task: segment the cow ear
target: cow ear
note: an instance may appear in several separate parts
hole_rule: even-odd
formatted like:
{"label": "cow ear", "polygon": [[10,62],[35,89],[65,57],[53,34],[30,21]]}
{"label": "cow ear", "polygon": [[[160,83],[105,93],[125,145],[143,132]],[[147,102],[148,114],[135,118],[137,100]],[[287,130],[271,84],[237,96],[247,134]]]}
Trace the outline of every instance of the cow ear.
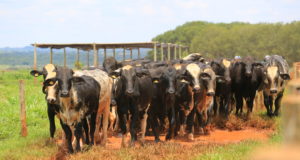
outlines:
{"label": "cow ear", "polygon": [[84,78],[80,77],[73,77],[72,80],[73,83],[81,83],[85,82]]}
{"label": "cow ear", "polygon": [[37,77],[43,74],[42,71],[34,70],[33,69],[30,73],[32,76]]}
{"label": "cow ear", "polygon": [[263,64],[259,62],[255,62],[254,64],[253,62],[253,66],[261,68],[265,67],[264,66]]}
{"label": "cow ear", "polygon": [[280,74],[281,78],[285,80],[290,80],[290,78],[289,74]]}
{"label": "cow ear", "polygon": [[45,85],[43,86],[52,86],[56,83],[57,79],[56,78],[53,78],[45,80],[43,84]]}
{"label": "cow ear", "polygon": [[225,83],[225,79],[224,76],[216,75],[216,79],[218,83]]}
{"label": "cow ear", "polygon": [[110,74],[109,76],[114,79],[118,78],[121,74],[122,69],[121,71],[121,69],[118,69],[116,70],[111,73]]}

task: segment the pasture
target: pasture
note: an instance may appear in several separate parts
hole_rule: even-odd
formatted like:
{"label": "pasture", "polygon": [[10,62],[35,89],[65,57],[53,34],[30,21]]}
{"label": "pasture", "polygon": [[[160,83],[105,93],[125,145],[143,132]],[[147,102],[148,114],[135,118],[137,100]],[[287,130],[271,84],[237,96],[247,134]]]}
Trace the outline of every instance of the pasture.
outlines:
{"label": "pasture", "polygon": [[[221,126],[216,123],[213,126],[213,130],[210,136],[202,135],[195,138],[195,142],[188,142],[183,138],[177,139],[166,143],[162,137],[163,142],[155,145],[153,136],[147,137],[145,146],[137,146],[133,148],[120,148],[120,137],[116,136],[110,136],[106,147],[99,146],[95,146],[91,148],[84,146],[82,152],[72,155],[67,155],[64,148],[60,144],[62,133],[58,120],[56,118],[56,123],[57,131],[55,135],[56,143],[49,141],[49,126],[46,103],[41,89],[42,77],[38,78],[38,85],[33,85],[33,77],[29,74],[29,70],[20,70],[16,71],[10,71],[0,72],[0,159],[53,159],[58,158],[65,159],[200,159],[247,159],[253,152],[257,148],[267,145],[273,145],[280,144],[281,140],[280,127],[280,118],[269,119],[265,114],[266,112],[264,108],[255,107],[255,112],[252,116],[251,120],[245,122],[244,117],[235,118],[233,115],[225,126]],[[19,103],[19,97],[18,93],[19,87],[17,81],[21,79],[25,80],[26,113],[27,117],[28,136],[24,138],[20,136]],[[234,138],[228,138],[226,141],[226,136],[233,136]]]}

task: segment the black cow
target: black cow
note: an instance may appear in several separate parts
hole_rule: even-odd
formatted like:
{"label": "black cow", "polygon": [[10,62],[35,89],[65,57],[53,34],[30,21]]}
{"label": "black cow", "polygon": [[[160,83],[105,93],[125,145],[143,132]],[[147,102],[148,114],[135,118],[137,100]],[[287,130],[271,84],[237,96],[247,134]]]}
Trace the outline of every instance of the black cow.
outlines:
{"label": "black cow", "polygon": [[[288,64],[283,57],[276,55],[274,55],[269,57],[266,61],[265,65],[265,69],[263,81],[264,85],[263,89],[264,99],[264,103],[266,107],[268,116],[274,116],[272,115],[278,116],[284,91],[285,85],[286,85],[286,81],[290,79],[290,77],[288,73],[289,67],[288,69]],[[275,110],[273,113],[273,105],[275,102]]]}
{"label": "black cow", "polygon": [[217,81],[216,92],[214,100],[214,115],[216,115],[219,108],[219,114],[220,114],[227,117],[229,115],[233,108],[232,107],[232,99],[233,99],[231,87],[231,79],[230,72],[232,68],[232,63],[230,60],[226,59],[222,58],[224,59],[215,60],[210,63],[210,64],[216,75],[219,75],[223,77],[224,78],[224,82],[220,79]]}
{"label": "black cow", "polygon": [[175,98],[176,84],[176,69],[171,65],[167,66],[169,67],[161,67],[154,69],[150,69],[150,74],[153,82],[154,88],[154,94],[151,105],[149,111],[150,119],[153,132],[155,137],[155,141],[160,141],[159,136],[159,129],[158,120],[160,119],[162,124],[163,123],[164,117],[168,116],[169,123],[169,127],[168,132],[166,136],[166,140],[169,140],[173,138],[175,134],[174,135],[175,123],[175,107],[174,109],[175,102],[176,96]]}
{"label": "black cow", "polygon": [[125,141],[125,135],[127,131],[126,123],[129,112],[130,114],[130,123],[131,145],[133,145],[137,139],[137,133],[136,129],[137,127],[137,123],[141,121],[141,126],[142,134],[141,141],[143,144],[145,133],[148,114],[147,114],[151,101],[153,93],[152,81],[147,70],[143,69],[141,66],[137,67],[133,65],[126,65],[111,74],[111,76],[120,77],[120,81],[118,81],[119,85],[120,85],[118,93],[115,97],[117,104],[117,108],[119,119],[119,126],[122,132],[122,147],[126,146]]}
{"label": "black cow", "polygon": [[236,103],[236,114],[241,114],[243,111],[242,106],[243,108],[243,97],[246,101],[247,107],[248,108],[247,113],[248,116],[252,111],[253,107],[253,101],[255,97],[256,93],[257,89],[258,90],[262,83],[263,73],[263,64],[258,62],[255,62],[253,58],[249,57],[246,57],[241,60],[234,62],[231,74],[232,80],[232,85],[235,97]]}
{"label": "black cow", "polygon": [[84,76],[73,77],[74,71],[66,67],[59,72],[58,71],[56,79],[58,82],[58,91],[60,106],[59,110],[60,116],[60,122],[65,133],[67,141],[68,150],[71,154],[74,152],[71,141],[72,137],[72,132],[71,127],[75,127],[74,133],[76,140],[76,151],[80,151],[80,138],[82,138],[82,125],[86,122],[86,118],[89,114],[91,116],[89,126],[90,124],[90,130],[91,144],[95,143],[94,142],[95,123],[98,109],[100,93],[101,88],[99,83],[92,77],[83,75]]}

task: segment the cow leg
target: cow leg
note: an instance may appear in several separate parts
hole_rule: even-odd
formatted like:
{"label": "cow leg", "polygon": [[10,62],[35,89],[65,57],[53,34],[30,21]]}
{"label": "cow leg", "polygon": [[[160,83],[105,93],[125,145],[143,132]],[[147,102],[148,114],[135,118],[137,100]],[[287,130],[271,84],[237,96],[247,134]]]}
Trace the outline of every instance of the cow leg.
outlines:
{"label": "cow leg", "polygon": [[63,129],[66,137],[68,150],[69,153],[74,153],[74,151],[72,145],[72,132],[69,126],[65,124],[60,120],[61,126]]}
{"label": "cow leg", "polygon": [[187,123],[187,127],[188,139],[193,141],[194,140],[193,129],[194,125],[195,113],[195,107],[190,113],[187,118],[187,122],[185,123]]}
{"label": "cow leg", "polygon": [[139,115],[138,106],[135,105],[131,107],[130,110],[131,115],[130,128],[131,139],[130,146],[134,146],[135,144],[135,142],[137,139],[136,127],[139,117]]}
{"label": "cow leg", "polygon": [[269,95],[268,97],[268,95],[264,93],[263,96],[264,94],[264,104],[266,108],[267,112],[267,114],[270,118],[272,114],[270,110],[270,99],[269,101],[270,97]]}
{"label": "cow leg", "polygon": [[90,132],[89,130],[90,138],[91,138],[90,145],[94,145],[95,139],[94,138],[96,127],[96,123],[97,113],[95,112],[91,114],[90,123]]}
{"label": "cow leg", "polygon": [[169,123],[169,127],[168,134],[166,136],[166,140],[170,140],[170,139],[174,138],[175,121],[175,114],[174,107],[171,107],[171,109],[169,109],[168,115]]}
{"label": "cow leg", "polygon": [[214,116],[217,116],[218,108],[218,106],[219,102],[217,100],[219,99],[216,95],[214,99],[214,104],[213,108],[214,112]]}
{"label": "cow leg", "polygon": [[103,136],[101,140],[101,145],[104,145],[105,147],[107,139],[108,122],[110,111],[110,103],[109,101],[105,103],[104,104],[104,108],[105,106],[103,113],[103,124],[102,128],[103,126],[102,130],[103,132],[102,136]]}
{"label": "cow leg", "polygon": [[51,140],[53,140],[55,131],[56,131],[55,120],[55,111],[54,113],[53,109],[50,108],[51,106],[50,107],[48,103],[48,107],[47,110],[49,122],[50,128],[50,134]]}
{"label": "cow leg", "polygon": [[150,125],[152,129],[153,135],[154,133],[155,141],[155,142],[159,142],[160,141],[159,134],[159,129],[160,131],[159,126],[157,113],[156,115],[152,109],[151,108],[149,115],[150,113],[149,120],[151,125]]}
{"label": "cow leg", "polygon": [[242,114],[243,101],[243,97],[239,94],[241,93],[237,93],[235,94],[236,104],[236,115],[241,114]]}
{"label": "cow leg", "polygon": [[82,137],[82,123],[80,122],[76,124],[74,134],[75,132],[76,144],[76,150],[77,152],[81,150],[80,141],[80,140]]}
{"label": "cow leg", "polygon": [[253,108],[253,104],[255,96],[255,93],[257,92],[253,92],[252,95],[250,95],[249,99],[248,97],[246,101],[248,110],[247,111],[247,116],[250,116],[251,112],[252,114]]}
{"label": "cow leg", "polygon": [[277,97],[275,101],[275,108],[274,115],[277,116],[279,115],[279,111],[281,107],[281,102],[283,95],[283,93],[279,93],[277,96]]}
{"label": "cow leg", "polygon": [[86,137],[85,138],[85,142],[88,146],[90,144],[89,137],[89,129],[87,121],[87,118],[84,118],[82,121],[82,125],[84,129]]}
{"label": "cow leg", "polygon": [[117,110],[119,117],[119,125],[121,130],[122,136],[121,148],[122,147],[126,147],[126,141],[125,143],[126,139],[127,127],[126,125],[127,121],[127,117],[126,113],[122,112],[119,106],[117,109]]}
{"label": "cow leg", "polygon": [[147,108],[148,109],[146,109],[142,119],[141,122],[141,135],[142,133],[141,138],[141,142],[143,146],[145,139],[146,128],[147,126],[148,112],[147,114],[149,106],[149,104]]}

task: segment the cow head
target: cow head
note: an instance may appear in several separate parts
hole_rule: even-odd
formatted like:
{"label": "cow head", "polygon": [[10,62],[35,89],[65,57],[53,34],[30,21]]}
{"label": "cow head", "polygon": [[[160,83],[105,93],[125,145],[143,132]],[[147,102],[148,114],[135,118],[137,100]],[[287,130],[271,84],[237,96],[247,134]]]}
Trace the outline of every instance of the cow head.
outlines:
{"label": "cow head", "polygon": [[121,67],[121,64],[117,62],[117,60],[113,57],[109,57],[105,59],[103,63],[103,67],[105,71],[109,74],[111,73],[115,70],[116,70]]}
{"label": "cow head", "polygon": [[208,95],[206,96],[214,96],[215,94],[216,84],[216,80],[217,78],[221,78],[222,77],[217,77],[215,74],[215,73],[210,66],[206,65],[202,67],[200,68],[202,68],[202,72],[200,74],[200,81],[202,86],[207,90],[206,94]]}
{"label": "cow head", "polygon": [[46,93],[46,99],[48,103],[52,104],[56,103],[57,99],[57,88],[58,82],[56,81],[57,71],[57,67],[54,65],[52,64],[48,64],[44,66],[42,71],[37,70],[33,70],[29,73],[32,75],[36,77],[43,75],[44,80],[43,84],[43,88],[42,90],[45,95]]}
{"label": "cow head", "polygon": [[244,65],[245,63],[245,73],[244,73],[246,77],[251,77],[252,73],[252,65],[254,61],[253,58],[248,56],[249,57],[245,57],[243,60]]}
{"label": "cow head", "polygon": [[166,89],[167,94],[175,94],[175,90],[176,76],[176,69],[172,66],[167,67],[165,70],[164,69],[162,80],[163,78],[163,83],[165,84],[167,88]]}
{"label": "cow head", "polygon": [[193,91],[195,92],[199,92],[200,90],[200,84],[199,79],[201,71],[201,70],[198,64],[192,63],[190,64],[189,64],[184,67],[182,67],[181,72],[179,76],[180,79],[189,82],[189,84],[193,87]]}
{"label": "cow head", "polygon": [[73,70],[66,67],[63,67],[61,71],[57,73],[58,86],[59,92],[59,96],[62,97],[66,97],[64,98],[70,97],[70,90],[72,86],[72,82],[80,82],[83,80],[79,77],[74,77],[73,79],[73,74],[74,74]]}
{"label": "cow head", "polygon": [[278,66],[274,65],[270,65],[272,66],[267,66],[266,69],[265,73],[264,82],[267,87],[270,91],[270,94],[277,94],[278,90],[279,87],[282,86],[284,81],[286,77],[283,77],[280,75]]}
{"label": "cow head", "polygon": [[124,83],[125,89],[125,94],[128,96],[138,96],[140,95],[139,91],[137,78],[140,78],[146,75],[149,75],[149,71],[148,70],[141,67],[136,67],[132,65],[126,65],[121,68],[115,71],[111,74],[110,73],[111,77],[120,77],[122,82],[123,85]]}

